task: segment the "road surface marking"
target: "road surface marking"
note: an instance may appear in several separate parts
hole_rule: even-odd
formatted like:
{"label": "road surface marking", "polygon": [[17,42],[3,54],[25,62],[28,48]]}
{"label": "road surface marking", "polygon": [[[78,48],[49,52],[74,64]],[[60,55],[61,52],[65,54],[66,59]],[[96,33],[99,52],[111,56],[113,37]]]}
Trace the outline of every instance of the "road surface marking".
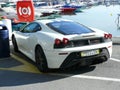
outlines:
{"label": "road surface marking", "polygon": [[[21,58],[20,57],[13,54],[12,53],[10,59],[14,58],[13,59],[17,60],[17,61],[22,63],[22,65],[20,65],[8,68],[4,68],[0,67],[0,70],[5,70],[18,71],[24,72],[35,73],[43,73],[39,71],[36,66],[32,64]],[[13,58],[11,58],[11,57],[12,57]],[[2,60],[2,59],[1,58],[1,60]]]}
{"label": "road surface marking", "polygon": [[109,81],[120,82],[120,79],[114,78],[102,77],[92,76],[80,75],[73,75],[75,76],[70,76],[73,77],[78,78],[89,79],[98,80]]}
{"label": "road surface marking", "polygon": [[120,62],[120,60],[118,60],[120,59],[110,58],[110,60],[118,62]]}
{"label": "road surface marking", "polygon": [[20,62],[24,64],[25,65],[22,65],[15,67],[10,68],[10,70],[22,71],[36,73],[42,73],[36,68],[38,67],[26,61],[18,56],[17,56],[13,54],[11,54],[11,57]]}
{"label": "road surface marking", "polygon": [[104,77],[90,76],[84,75],[77,75],[63,74],[58,74],[50,73],[50,75],[55,75],[67,77],[79,78],[84,79],[96,80],[107,81],[120,82],[120,79],[116,78],[112,78]]}

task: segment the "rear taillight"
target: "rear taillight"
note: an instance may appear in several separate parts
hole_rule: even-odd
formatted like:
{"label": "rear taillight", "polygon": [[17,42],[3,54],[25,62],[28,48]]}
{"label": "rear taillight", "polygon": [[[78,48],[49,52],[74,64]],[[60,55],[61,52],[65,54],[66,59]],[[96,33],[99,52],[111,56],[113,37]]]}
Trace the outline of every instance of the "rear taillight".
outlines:
{"label": "rear taillight", "polygon": [[104,34],[104,38],[107,39],[111,39],[112,38],[112,34]]}
{"label": "rear taillight", "polygon": [[55,45],[60,45],[62,41],[59,39],[55,39]]}
{"label": "rear taillight", "polygon": [[112,34],[109,34],[109,38],[111,39],[112,38]]}
{"label": "rear taillight", "polygon": [[54,44],[54,48],[62,48],[66,46],[69,42],[69,39],[65,38],[61,39],[63,40],[56,38]]}
{"label": "rear taillight", "polygon": [[63,38],[63,42],[62,40],[63,44],[67,45],[65,44],[68,44],[69,40],[67,38]]}

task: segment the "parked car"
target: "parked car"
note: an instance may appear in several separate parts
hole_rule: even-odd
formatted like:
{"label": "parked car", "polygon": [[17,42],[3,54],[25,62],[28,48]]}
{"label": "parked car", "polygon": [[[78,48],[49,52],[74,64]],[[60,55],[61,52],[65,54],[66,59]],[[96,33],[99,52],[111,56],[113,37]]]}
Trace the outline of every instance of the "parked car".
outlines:
{"label": "parked car", "polygon": [[14,48],[15,51],[19,51],[23,53],[28,57],[34,61],[35,61],[40,71],[45,72],[49,70],[50,69],[56,69],[62,68],[62,69],[71,67],[72,66],[78,65],[78,64],[82,66],[86,65],[90,65],[94,63],[95,62],[101,62],[106,61],[111,57],[112,51],[112,39],[111,41],[112,35],[103,31],[92,28],[90,28],[76,22],[70,20],[58,19],[50,19],[48,20],[37,20],[26,25],[22,30],[18,31],[13,31],[12,38],[12,40]]}

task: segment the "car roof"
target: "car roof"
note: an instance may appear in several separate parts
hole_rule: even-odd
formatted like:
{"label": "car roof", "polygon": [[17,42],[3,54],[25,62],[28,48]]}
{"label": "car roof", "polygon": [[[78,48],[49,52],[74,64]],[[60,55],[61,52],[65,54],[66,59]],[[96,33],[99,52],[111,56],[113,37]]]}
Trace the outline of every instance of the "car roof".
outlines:
{"label": "car roof", "polygon": [[35,22],[41,23],[45,24],[54,22],[65,21],[74,22],[72,20],[62,19],[46,19],[42,20],[36,20]]}

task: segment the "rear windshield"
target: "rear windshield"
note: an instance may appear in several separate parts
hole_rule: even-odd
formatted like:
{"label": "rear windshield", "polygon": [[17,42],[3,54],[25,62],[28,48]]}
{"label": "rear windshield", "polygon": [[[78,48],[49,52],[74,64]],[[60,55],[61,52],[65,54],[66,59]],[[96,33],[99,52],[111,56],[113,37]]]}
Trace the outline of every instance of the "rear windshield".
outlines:
{"label": "rear windshield", "polygon": [[80,24],[75,22],[65,21],[55,21],[57,22],[48,23],[47,26],[56,31],[65,35],[78,34],[89,33],[94,32],[92,30]]}

